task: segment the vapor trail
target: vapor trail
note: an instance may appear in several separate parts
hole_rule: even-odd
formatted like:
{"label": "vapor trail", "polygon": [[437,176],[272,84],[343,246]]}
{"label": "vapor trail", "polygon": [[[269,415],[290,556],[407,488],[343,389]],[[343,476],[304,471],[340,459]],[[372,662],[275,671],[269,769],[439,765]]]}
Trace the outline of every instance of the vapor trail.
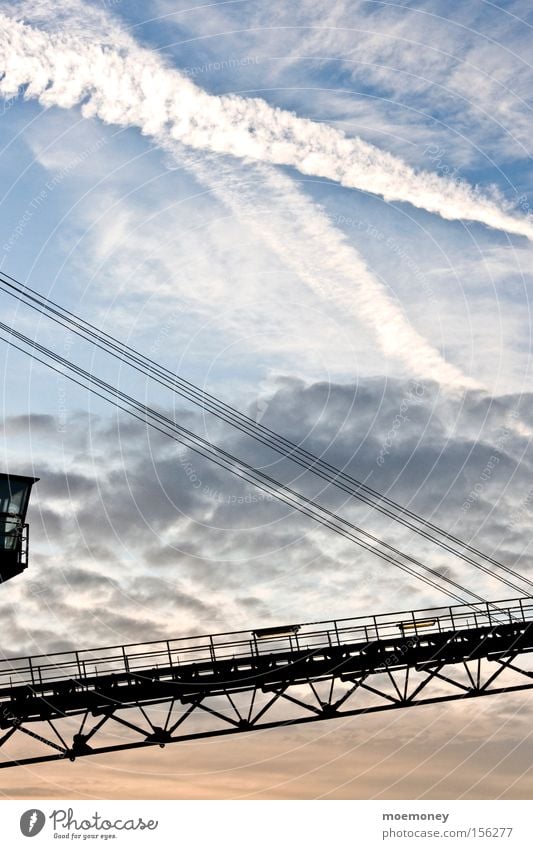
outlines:
{"label": "vapor trail", "polygon": [[481,385],[444,359],[437,349],[428,343],[411,324],[401,308],[389,296],[385,287],[370,270],[358,252],[328,218],[324,211],[298,189],[293,180],[269,166],[257,166],[247,175],[249,180],[243,180],[242,172],[236,173],[230,162],[205,158],[200,160],[177,151],[177,158],[237,216],[245,218],[246,222],[267,244],[276,255],[303,280],[314,293],[338,307],[343,315],[350,315],[372,329],[384,354],[400,362],[412,373],[422,379],[435,380],[449,388],[460,389],[480,389]]}
{"label": "vapor trail", "polygon": [[109,124],[138,127],[144,135],[177,141],[191,148],[272,164],[293,166],[304,174],[329,179],[345,186],[381,196],[387,201],[402,201],[449,219],[478,221],[491,227],[533,239],[533,220],[514,213],[512,205],[496,194],[492,197],[465,183],[458,183],[429,172],[418,172],[398,158],[356,137],[348,137],[337,129],[271,106],[259,98],[245,98],[234,95],[215,96],[207,93],[178,71],[167,67],[157,54],[136,45],[132,52],[127,36],[118,48],[81,35],[45,31],[1,14],[0,19],[0,92],[8,97],[25,87],[26,98],[37,98],[41,104],[69,108],[80,104],[85,117],[97,117]]}
{"label": "vapor trail", "polygon": [[[175,123],[163,121],[159,113],[154,113],[151,133],[161,147],[167,150],[220,200],[238,218],[243,219],[270,248],[313,292],[371,328],[383,353],[399,362],[419,378],[433,380],[454,389],[480,388],[478,384],[449,362],[416,331],[398,305],[392,301],[383,285],[369,269],[361,256],[329,219],[323,210],[298,189],[293,180],[268,164],[248,162],[244,170],[233,165],[230,158],[209,154],[200,158],[175,139]],[[110,123],[134,124],[147,133],[150,105],[142,93],[148,85],[143,75],[155,69],[164,78],[166,87],[186,84],[187,89],[214,100],[176,72],[165,68],[157,55],[141,47],[104,12],[90,7],[90,17],[85,16],[79,3],[61,2],[65,29],[77,34],[70,39],[39,29],[18,26],[19,38],[16,56],[21,57],[29,41],[33,57],[39,44],[42,61],[49,62],[47,75],[32,75],[33,66],[21,76],[26,59],[16,59],[0,86],[21,85],[25,78],[33,76],[26,96],[37,96],[41,102],[69,106],[84,101],[83,109]],[[85,51],[98,56],[102,66],[86,80],[83,63],[78,59]],[[30,3],[22,4],[26,14],[40,17],[44,24],[50,19],[51,8]],[[115,72],[98,86],[107,63]],[[76,53],[66,48],[66,42],[78,45]],[[65,61],[58,65],[58,55],[63,55]],[[113,104],[119,111],[109,112]]]}

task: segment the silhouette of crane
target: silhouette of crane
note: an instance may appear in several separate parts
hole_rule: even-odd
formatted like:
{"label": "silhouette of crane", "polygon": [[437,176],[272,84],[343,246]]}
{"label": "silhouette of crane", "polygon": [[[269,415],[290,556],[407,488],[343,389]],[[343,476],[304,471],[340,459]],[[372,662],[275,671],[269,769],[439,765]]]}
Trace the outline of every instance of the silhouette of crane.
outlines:
{"label": "silhouette of crane", "polygon": [[[533,688],[533,668],[523,664],[533,650],[533,599],[517,599],[483,604],[464,605],[296,625],[263,627],[254,631],[219,634],[30,657],[6,659],[0,662],[0,713],[2,768],[87,756],[247,732],[525,690]],[[17,757],[16,740],[23,736],[36,753]],[[112,726],[114,742],[99,741]]]}
{"label": "silhouette of crane", "polygon": [[[0,338],[150,426],[280,500],[394,566],[461,603],[452,606],[331,621],[267,626],[251,631],[188,637],[163,641],[65,652],[35,657],[4,658],[0,663],[0,745],[3,768],[211,737],[531,689],[533,670],[523,667],[533,649],[533,581],[496,560],[263,425],[256,422],[35,292],[0,273],[0,288],[97,347],[188,400],[355,499],[362,502],[468,564],[523,595],[507,601],[488,602],[447,575],[423,563],[187,429],[171,419],[0,321]],[[20,738],[35,747],[35,754],[20,753]],[[112,726],[113,744],[100,742]]]}

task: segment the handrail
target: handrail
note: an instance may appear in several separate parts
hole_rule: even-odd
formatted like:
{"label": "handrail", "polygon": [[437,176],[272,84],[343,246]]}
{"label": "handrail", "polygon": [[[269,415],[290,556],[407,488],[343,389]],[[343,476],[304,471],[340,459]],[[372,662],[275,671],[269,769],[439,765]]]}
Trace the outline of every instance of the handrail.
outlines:
{"label": "handrail", "polygon": [[[53,681],[79,679],[81,670],[91,665],[97,675],[140,672],[156,666],[171,667],[186,663],[232,661],[242,657],[259,656],[283,650],[295,650],[287,635],[276,634],[274,626],[271,636],[258,640],[253,637],[255,631],[242,631],[184,637],[171,639],[62,652],[46,655],[23,656],[0,659],[0,688],[7,676],[20,678],[16,685],[35,684],[36,676],[45,686]],[[533,598],[528,597],[496,602],[423,609],[359,617],[304,623],[298,626],[297,650],[311,651],[330,646],[356,642],[365,643],[405,636],[406,631],[412,630],[420,637],[448,630],[454,631],[472,629],[472,617],[477,626],[493,628],[500,624],[516,622],[533,622]]]}

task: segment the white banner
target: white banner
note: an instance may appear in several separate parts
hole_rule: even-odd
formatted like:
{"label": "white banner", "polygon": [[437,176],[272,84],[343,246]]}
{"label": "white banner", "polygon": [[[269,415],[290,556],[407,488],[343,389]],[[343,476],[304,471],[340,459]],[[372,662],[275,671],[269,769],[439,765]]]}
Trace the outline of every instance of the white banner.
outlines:
{"label": "white banner", "polygon": [[301,846],[307,849],[324,849],[334,840],[347,849],[386,847],[476,847],[488,846],[524,849],[531,845],[531,803],[527,801],[431,801],[424,802],[380,801],[102,801],[5,801],[1,803],[3,846],[40,848],[65,845],[127,847],[184,847],[198,849],[269,849]]}

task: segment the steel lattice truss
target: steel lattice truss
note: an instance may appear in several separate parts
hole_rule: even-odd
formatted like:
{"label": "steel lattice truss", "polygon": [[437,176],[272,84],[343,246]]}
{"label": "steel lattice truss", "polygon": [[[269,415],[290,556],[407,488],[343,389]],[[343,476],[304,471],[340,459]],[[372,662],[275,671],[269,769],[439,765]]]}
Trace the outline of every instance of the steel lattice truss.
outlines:
{"label": "steel lattice truss", "polygon": [[533,688],[532,652],[533,648],[533,598],[520,600],[444,608],[203,637],[0,661],[0,736],[1,768],[78,757],[272,728],[524,690]]}

